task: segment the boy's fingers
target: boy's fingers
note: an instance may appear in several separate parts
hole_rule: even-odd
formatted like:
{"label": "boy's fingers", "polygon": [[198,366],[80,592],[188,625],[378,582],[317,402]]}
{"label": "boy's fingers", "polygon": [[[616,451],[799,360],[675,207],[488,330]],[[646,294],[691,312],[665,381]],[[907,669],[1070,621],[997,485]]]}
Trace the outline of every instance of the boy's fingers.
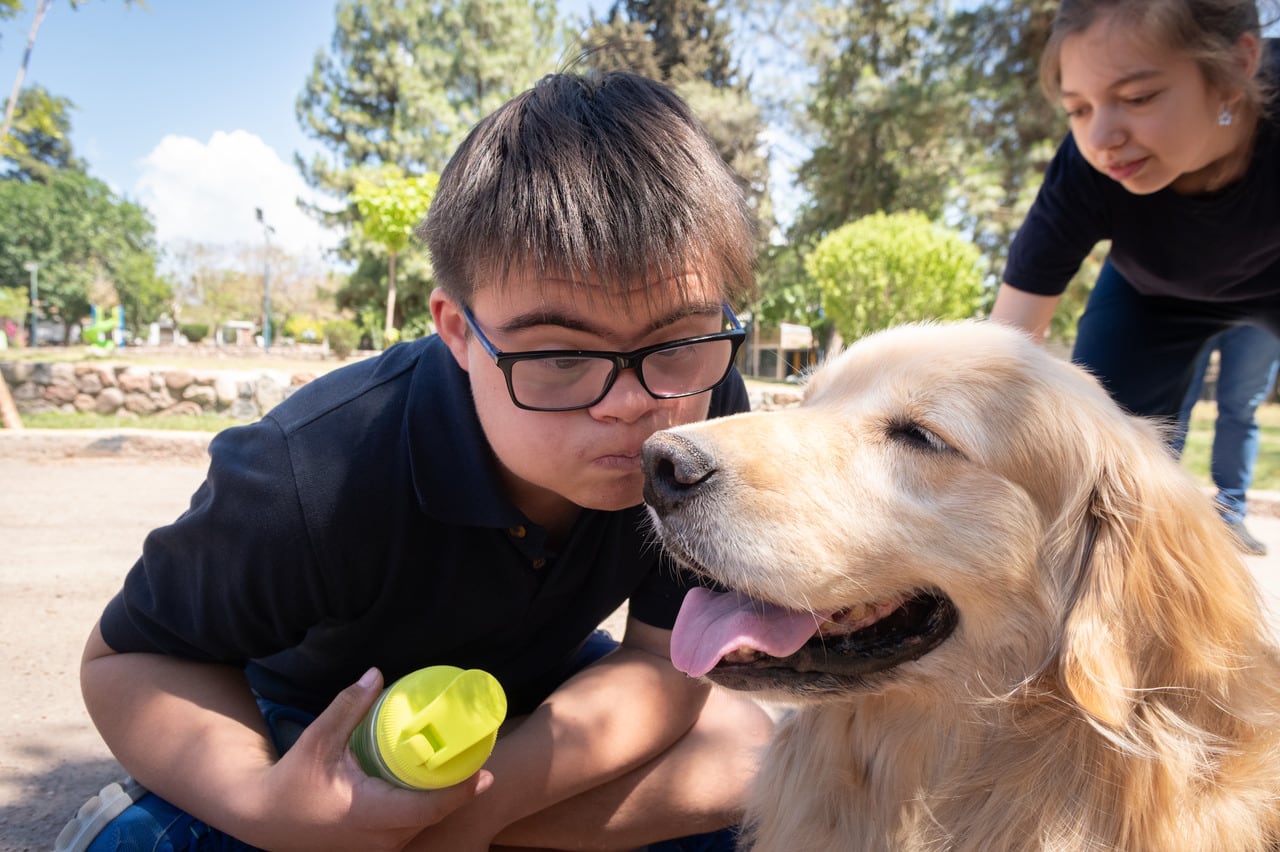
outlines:
{"label": "boy's fingers", "polygon": [[381,691],[382,677],[377,668],[371,668],[355,683],[338,693],[328,707],[307,727],[307,732],[319,738],[319,742],[333,744],[339,754],[345,753],[346,743],[357,726],[376,701]]}
{"label": "boy's fingers", "polygon": [[454,811],[470,802],[474,797],[490,787],[493,781],[492,774],[484,769],[469,778],[450,787],[432,791],[428,795],[423,825],[432,825],[443,819]]}

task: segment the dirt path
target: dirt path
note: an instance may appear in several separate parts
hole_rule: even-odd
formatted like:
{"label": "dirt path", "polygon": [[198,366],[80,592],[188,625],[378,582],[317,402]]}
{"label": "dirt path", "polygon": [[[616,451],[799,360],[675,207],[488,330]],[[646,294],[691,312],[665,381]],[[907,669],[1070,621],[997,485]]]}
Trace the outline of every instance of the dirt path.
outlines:
{"label": "dirt path", "polygon": [[191,444],[153,453],[144,459],[121,449],[128,441],[115,440],[96,455],[67,459],[60,450],[0,440],[0,656],[3,660],[4,684],[0,697],[0,850],[49,850],[63,824],[86,798],[121,772],[93,728],[83,708],[76,679],[83,639],[137,555],[147,531],[179,515],[204,476],[199,447]]}

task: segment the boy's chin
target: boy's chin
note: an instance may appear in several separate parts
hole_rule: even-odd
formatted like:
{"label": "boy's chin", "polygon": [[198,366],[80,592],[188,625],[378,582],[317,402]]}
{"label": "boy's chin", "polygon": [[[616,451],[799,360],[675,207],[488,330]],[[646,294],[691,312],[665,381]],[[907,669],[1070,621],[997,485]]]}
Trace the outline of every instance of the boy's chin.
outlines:
{"label": "boy's chin", "polygon": [[583,508],[602,511],[618,511],[635,507],[643,504],[642,486],[638,484],[631,488],[624,488],[600,490],[583,496],[578,503]]}

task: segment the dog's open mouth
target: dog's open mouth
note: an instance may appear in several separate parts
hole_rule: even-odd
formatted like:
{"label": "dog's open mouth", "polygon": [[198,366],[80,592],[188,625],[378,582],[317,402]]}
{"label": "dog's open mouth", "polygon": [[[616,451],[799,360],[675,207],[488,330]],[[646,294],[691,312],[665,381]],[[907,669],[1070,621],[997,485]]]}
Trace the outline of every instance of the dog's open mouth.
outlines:
{"label": "dog's open mouth", "polygon": [[833,613],[800,612],[757,601],[736,592],[721,593],[697,587],[687,594],[672,632],[672,659],[677,668],[692,676],[705,676],[727,687],[750,690],[782,688],[808,692],[841,690],[864,685],[866,678],[920,658],[939,646],[956,628],[959,616],[953,603],[938,591],[920,590]]}

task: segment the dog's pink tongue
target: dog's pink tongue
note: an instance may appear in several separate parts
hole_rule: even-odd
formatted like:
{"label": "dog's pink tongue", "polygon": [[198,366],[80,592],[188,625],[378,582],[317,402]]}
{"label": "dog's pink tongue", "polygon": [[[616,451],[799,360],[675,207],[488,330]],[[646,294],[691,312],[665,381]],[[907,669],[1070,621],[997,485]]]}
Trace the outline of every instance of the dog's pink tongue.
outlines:
{"label": "dog's pink tongue", "polygon": [[674,667],[693,677],[702,676],[712,669],[724,655],[743,645],[775,657],[785,657],[797,651],[817,630],[822,617],[810,612],[799,612],[754,600],[735,592],[719,593],[696,586],[689,591],[684,599],[673,628],[671,654]]}

